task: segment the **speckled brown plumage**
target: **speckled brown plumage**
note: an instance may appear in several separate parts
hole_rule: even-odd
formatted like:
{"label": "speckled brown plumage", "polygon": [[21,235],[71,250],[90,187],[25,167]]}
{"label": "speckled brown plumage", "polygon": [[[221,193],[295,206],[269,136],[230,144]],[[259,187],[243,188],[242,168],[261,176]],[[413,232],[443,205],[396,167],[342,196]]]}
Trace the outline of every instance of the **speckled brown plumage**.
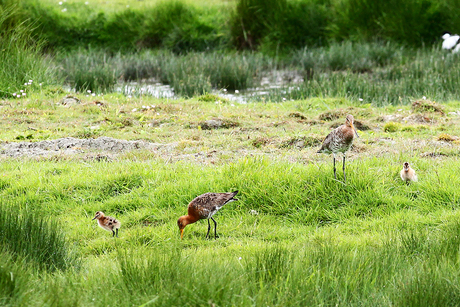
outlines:
{"label": "speckled brown plumage", "polygon": [[352,145],[355,135],[359,137],[353,125],[354,119],[352,115],[347,115],[346,119],[345,124],[341,125],[328,134],[323,142],[322,147],[316,152],[321,153],[333,154],[334,168],[334,175],[336,179],[335,154],[338,153],[343,153],[343,164],[344,180],[346,183],[345,166],[345,153],[349,150]]}
{"label": "speckled brown plumage", "polygon": [[233,201],[239,200],[233,197],[239,192],[237,191],[233,192],[223,193],[207,193],[200,195],[191,201],[188,206],[188,215],[180,217],[177,223],[181,233],[181,239],[183,236],[183,231],[185,227],[189,224],[194,223],[201,219],[208,219],[208,231],[206,237],[210,236],[209,235],[210,227],[209,219],[213,220],[215,227],[215,238],[217,238],[217,234],[216,230],[217,224],[215,220],[213,219],[213,215],[222,207],[226,204]]}
{"label": "speckled brown plumage", "polygon": [[112,231],[113,235],[114,236],[118,237],[118,229],[120,228],[121,224],[118,220],[112,217],[106,216],[105,216],[103,212],[99,211],[95,213],[95,217],[91,220],[97,219],[98,225],[102,228],[109,231]]}

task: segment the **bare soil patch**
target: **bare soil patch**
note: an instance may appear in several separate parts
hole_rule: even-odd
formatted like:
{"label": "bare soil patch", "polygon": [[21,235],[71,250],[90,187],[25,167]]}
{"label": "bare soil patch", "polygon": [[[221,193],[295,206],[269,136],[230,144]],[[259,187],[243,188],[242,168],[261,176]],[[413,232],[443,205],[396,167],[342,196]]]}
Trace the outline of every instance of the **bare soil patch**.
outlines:
{"label": "bare soil patch", "polygon": [[132,141],[122,140],[109,137],[100,137],[96,139],[81,139],[69,137],[50,140],[35,142],[7,142],[0,145],[0,156],[7,157],[21,157],[25,156],[30,157],[39,157],[57,155],[73,155],[88,152],[99,152],[117,154],[132,150],[143,149],[154,151],[167,146],[173,146],[170,144],[161,144],[148,142],[140,140]]}

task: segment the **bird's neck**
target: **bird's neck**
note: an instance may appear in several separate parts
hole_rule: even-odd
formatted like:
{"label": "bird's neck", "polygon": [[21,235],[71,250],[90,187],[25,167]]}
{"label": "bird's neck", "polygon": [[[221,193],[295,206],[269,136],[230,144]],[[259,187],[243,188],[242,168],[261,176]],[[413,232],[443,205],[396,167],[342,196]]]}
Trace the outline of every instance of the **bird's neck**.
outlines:
{"label": "bird's neck", "polygon": [[185,220],[185,225],[191,224],[194,223],[200,219],[192,215],[187,215],[186,217],[185,215],[184,222]]}

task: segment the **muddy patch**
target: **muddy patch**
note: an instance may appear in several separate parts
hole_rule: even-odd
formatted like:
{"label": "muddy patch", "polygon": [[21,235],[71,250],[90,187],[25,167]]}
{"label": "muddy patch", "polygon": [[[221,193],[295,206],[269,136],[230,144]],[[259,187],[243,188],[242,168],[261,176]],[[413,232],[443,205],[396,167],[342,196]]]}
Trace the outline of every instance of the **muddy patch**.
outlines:
{"label": "muddy patch", "polygon": [[[226,119],[222,119],[217,118],[213,119],[207,120],[206,121],[198,123],[197,127],[198,125],[202,130],[223,129],[225,129],[237,127],[241,125],[237,122]],[[191,126],[195,126],[192,123]]]}
{"label": "muddy patch", "polygon": [[58,155],[62,155],[69,156],[88,152],[92,153],[103,152],[105,155],[90,155],[90,159],[99,161],[106,160],[111,160],[113,156],[128,151],[141,149],[155,151],[161,148],[174,146],[174,144],[164,144],[152,143],[140,140],[134,141],[129,141],[105,137],[100,137],[96,139],[81,139],[70,137],[36,142],[11,142],[0,144],[0,156],[7,157],[20,157],[24,156],[33,157],[42,157]]}
{"label": "muddy patch", "polygon": [[302,137],[296,137],[292,138],[282,141],[280,145],[279,144],[279,148],[296,148],[300,149],[308,147],[312,147],[317,146],[322,143],[323,139],[318,137],[306,136]]}

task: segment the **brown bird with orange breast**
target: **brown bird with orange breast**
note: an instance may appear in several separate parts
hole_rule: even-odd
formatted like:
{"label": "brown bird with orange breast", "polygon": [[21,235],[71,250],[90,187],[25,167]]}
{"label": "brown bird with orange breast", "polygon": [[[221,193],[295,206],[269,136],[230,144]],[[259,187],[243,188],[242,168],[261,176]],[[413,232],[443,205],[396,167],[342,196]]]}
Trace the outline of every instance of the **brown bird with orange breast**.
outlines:
{"label": "brown bird with orange breast", "polygon": [[345,167],[346,151],[348,151],[352,145],[354,136],[359,137],[357,132],[353,124],[355,118],[351,115],[347,115],[345,124],[338,127],[328,134],[323,142],[322,147],[316,153],[322,153],[333,154],[334,172],[334,176],[337,180],[336,173],[336,169],[335,162],[336,158],[335,154],[340,152],[343,153],[343,166],[344,182],[346,183]]}
{"label": "brown bird with orange breast", "polygon": [[98,223],[99,226],[104,229],[110,231],[112,231],[113,235],[114,238],[115,234],[117,238],[118,236],[118,230],[121,226],[121,223],[116,219],[112,217],[106,216],[105,216],[103,212],[100,211],[96,212],[95,217],[91,220],[97,219]]}
{"label": "brown bird with orange breast", "polygon": [[223,193],[206,193],[198,196],[189,203],[188,208],[188,215],[180,217],[177,222],[181,235],[182,240],[184,229],[187,225],[195,222],[201,219],[208,219],[208,231],[206,237],[207,239],[209,237],[209,233],[211,228],[209,220],[210,219],[214,222],[215,228],[215,238],[217,238],[217,224],[213,217],[214,214],[225,205],[238,199],[233,197],[239,192],[237,191],[233,192]]}

